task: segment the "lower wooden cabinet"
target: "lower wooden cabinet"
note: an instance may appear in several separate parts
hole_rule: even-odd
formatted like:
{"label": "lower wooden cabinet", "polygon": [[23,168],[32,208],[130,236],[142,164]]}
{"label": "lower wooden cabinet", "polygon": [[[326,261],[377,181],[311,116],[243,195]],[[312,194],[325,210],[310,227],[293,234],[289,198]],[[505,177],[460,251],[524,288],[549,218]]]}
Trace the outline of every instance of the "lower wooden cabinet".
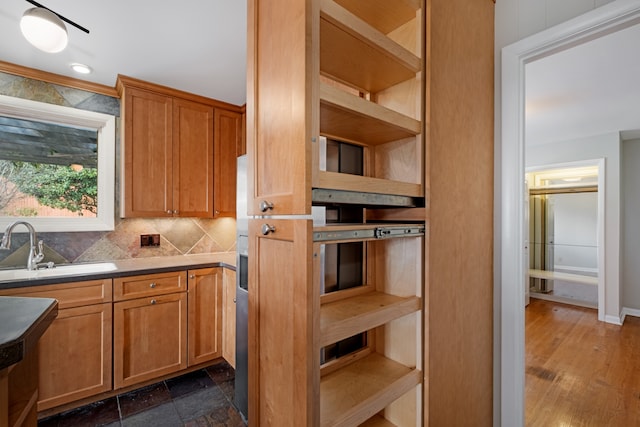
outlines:
{"label": "lower wooden cabinet", "polygon": [[1,296],[49,297],[58,299],[58,315],[40,339],[38,361],[40,374],[37,410],[44,411],[114,390],[136,385],[223,357],[233,365],[235,357],[235,271],[220,267],[115,278],[0,290]]}
{"label": "lower wooden cabinet", "polygon": [[187,292],[181,292],[172,294],[153,296],[113,303],[114,320],[114,389],[122,388],[185,369],[187,365]]}
{"label": "lower wooden cabinet", "polygon": [[223,291],[222,314],[223,331],[222,356],[235,370],[236,346],[236,271],[224,268],[223,271]]}
{"label": "lower wooden cabinet", "polygon": [[112,382],[112,292],[111,279],[78,282],[1,290],[0,295],[54,298],[58,300],[58,315],[41,338],[39,344],[39,395],[36,410],[41,411],[111,390]]}
{"label": "lower wooden cabinet", "polygon": [[111,303],[105,303],[60,310],[56,319],[40,340],[39,348],[40,354],[39,363],[40,377],[38,410],[43,410],[111,390],[111,358],[112,316]]}
{"label": "lower wooden cabinet", "polygon": [[207,268],[188,271],[188,365],[192,366],[212,360],[222,356],[222,338],[223,328],[222,324],[223,268]]}

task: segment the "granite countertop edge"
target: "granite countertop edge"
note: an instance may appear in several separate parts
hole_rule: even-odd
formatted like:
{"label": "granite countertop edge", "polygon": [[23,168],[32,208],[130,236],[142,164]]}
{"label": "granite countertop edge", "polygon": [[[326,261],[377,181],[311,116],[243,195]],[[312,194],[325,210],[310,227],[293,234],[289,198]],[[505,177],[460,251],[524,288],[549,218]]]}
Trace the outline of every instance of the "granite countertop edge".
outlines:
{"label": "granite countertop edge", "polygon": [[1,297],[0,298],[0,323],[2,327],[0,334],[0,371],[19,362],[37,345],[38,341],[58,314],[58,302],[52,298]]}
{"label": "granite countertop edge", "polygon": [[64,283],[80,281],[123,277],[141,274],[149,274],[200,268],[221,267],[228,268],[235,271],[236,267],[236,252],[219,253],[142,258],[89,263],[87,265],[94,265],[109,263],[114,265],[113,270],[105,271],[87,272],[76,274],[49,275],[45,277],[38,277],[4,280],[0,280],[0,290],[22,287]]}

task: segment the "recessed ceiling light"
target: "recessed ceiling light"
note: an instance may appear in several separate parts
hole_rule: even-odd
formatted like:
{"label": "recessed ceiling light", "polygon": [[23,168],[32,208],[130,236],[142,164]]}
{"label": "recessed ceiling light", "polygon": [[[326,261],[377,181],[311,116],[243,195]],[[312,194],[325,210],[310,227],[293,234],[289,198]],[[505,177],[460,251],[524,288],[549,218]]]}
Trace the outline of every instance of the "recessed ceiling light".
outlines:
{"label": "recessed ceiling light", "polygon": [[78,73],[84,74],[88,74],[92,72],[92,69],[88,66],[84,64],[78,63],[73,63],[69,65],[72,69],[72,70]]}

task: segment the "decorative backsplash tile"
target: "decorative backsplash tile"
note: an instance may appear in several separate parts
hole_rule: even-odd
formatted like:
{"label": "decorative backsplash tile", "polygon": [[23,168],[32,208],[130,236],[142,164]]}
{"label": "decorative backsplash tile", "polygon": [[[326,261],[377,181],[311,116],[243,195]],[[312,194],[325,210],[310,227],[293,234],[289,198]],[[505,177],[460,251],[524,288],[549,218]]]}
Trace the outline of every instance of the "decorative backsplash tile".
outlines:
{"label": "decorative backsplash tile", "polygon": [[[236,230],[234,218],[211,219],[191,218],[172,218],[126,219],[116,218],[116,226],[112,232],[79,232],[39,233],[37,238],[44,241],[45,262],[52,261],[58,264],[81,262],[98,262],[133,258],[184,255],[235,251]],[[85,91],[61,86],[0,72],[0,94],[110,114],[119,117],[120,99]],[[12,238],[12,251],[0,251],[0,268],[25,267],[27,258],[29,239],[27,233],[16,232]],[[161,240],[159,247],[140,247],[140,234],[160,234]],[[116,164],[119,164],[119,149],[116,149]],[[119,187],[116,181],[116,196],[117,200]],[[119,207],[119,199],[115,204]]]}

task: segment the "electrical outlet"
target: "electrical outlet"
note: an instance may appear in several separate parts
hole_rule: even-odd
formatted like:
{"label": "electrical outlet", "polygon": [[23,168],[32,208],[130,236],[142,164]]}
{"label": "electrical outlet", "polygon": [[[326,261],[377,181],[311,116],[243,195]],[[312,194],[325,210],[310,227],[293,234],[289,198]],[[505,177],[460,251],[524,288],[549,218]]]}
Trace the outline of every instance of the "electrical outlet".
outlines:
{"label": "electrical outlet", "polygon": [[144,235],[140,235],[140,246],[143,247],[159,247],[160,245],[160,235],[158,234],[142,234]]}

